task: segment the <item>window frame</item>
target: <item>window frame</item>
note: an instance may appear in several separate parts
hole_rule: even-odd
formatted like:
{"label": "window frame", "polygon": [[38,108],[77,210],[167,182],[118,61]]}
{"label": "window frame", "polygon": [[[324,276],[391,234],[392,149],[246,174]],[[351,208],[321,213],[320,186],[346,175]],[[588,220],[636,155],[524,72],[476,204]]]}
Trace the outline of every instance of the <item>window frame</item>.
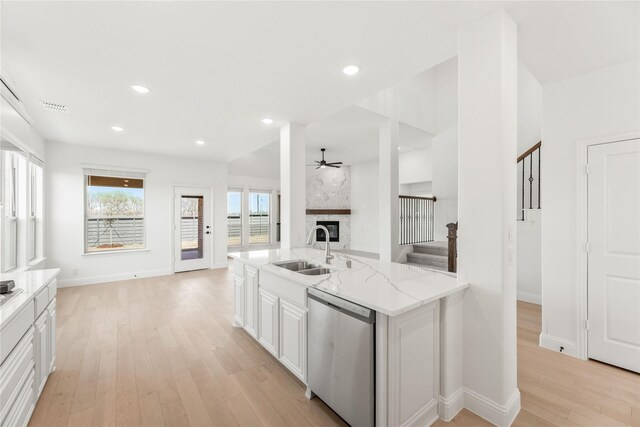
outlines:
{"label": "window frame", "polygon": [[[272,245],[273,211],[273,196],[272,191],[268,190],[258,189],[248,189],[247,198],[247,204],[246,211],[247,209],[248,225],[248,240],[247,245],[249,246]],[[251,242],[251,194],[264,194],[268,195],[269,199],[269,209],[268,234],[267,232],[268,240],[265,242]]]}
{"label": "window frame", "polygon": [[[147,177],[146,171],[140,172],[128,169],[115,169],[112,167],[102,169],[95,167],[85,167],[83,175],[83,191],[84,195],[83,218],[83,255],[95,255],[147,251],[147,206]],[[89,176],[100,176],[104,177],[142,180],[143,197],[142,232],[142,247],[126,248],[121,247],[90,251],[88,249],[88,222],[89,218],[88,211]]]}

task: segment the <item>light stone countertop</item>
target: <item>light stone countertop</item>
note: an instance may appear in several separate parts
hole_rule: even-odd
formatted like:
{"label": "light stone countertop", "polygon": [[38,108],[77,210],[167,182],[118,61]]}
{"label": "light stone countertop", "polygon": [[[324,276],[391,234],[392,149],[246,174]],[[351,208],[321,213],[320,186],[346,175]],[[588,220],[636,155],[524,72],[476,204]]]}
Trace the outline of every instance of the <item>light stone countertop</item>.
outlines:
{"label": "light stone countertop", "polygon": [[[469,286],[465,283],[459,283],[455,274],[404,264],[382,261],[337,253],[332,253],[335,257],[330,264],[325,264],[324,251],[310,248],[296,248],[292,249],[282,249],[260,250],[229,253],[229,256],[241,262],[258,268],[263,272],[271,274],[306,287],[311,286],[390,316],[396,316],[431,302],[463,290]],[[331,274],[318,276],[307,276],[273,265],[276,261],[300,260],[300,258],[333,270]],[[350,269],[345,266],[349,259],[353,265]]]}
{"label": "light stone countertop", "polygon": [[11,300],[0,307],[0,330],[6,326],[11,319],[42,289],[52,281],[59,273],[61,269],[47,269],[43,270],[38,270],[15,273],[7,273],[0,275],[0,280],[14,280],[15,284],[14,292],[17,288],[24,290],[19,294],[10,299]]}

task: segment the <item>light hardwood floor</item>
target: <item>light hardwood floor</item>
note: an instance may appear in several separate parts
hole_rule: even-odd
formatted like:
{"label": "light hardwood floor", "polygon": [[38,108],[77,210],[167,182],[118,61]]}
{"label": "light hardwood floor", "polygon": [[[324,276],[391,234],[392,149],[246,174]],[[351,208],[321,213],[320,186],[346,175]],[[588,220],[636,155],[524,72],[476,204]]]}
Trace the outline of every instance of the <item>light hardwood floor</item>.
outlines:
{"label": "light hardwood floor", "polygon": [[[51,375],[31,419],[30,426],[206,426],[210,425],[233,426],[290,426],[345,425],[342,421],[318,399],[306,401],[303,385],[243,331],[232,327],[232,274],[227,270],[209,270],[161,277],[89,286],[59,289],[57,297],[58,337],[56,372]],[[522,395],[522,410],[514,425],[528,426],[563,425],[603,426],[626,425],[640,426],[640,376],[596,362],[579,360],[539,348],[536,343],[540,328],[540,306],[518,303],[518,343],[519,385]],[[462,426],[485,426],[488,422],[464,410],[450,424]]]}

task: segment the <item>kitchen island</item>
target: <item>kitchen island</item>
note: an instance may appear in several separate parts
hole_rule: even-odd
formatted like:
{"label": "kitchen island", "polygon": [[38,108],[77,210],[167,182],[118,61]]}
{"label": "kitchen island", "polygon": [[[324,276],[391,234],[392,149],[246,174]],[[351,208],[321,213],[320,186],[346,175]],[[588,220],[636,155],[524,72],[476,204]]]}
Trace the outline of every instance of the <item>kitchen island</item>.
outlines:
{"label": "kitchen island", "polygon": [[[234,277],[234,326],[243,328],[304,383],[307,384],[308,333],[307,329],[309,304],[307,289],[314,288],[375,311],[375,424],[379,426],[431,425],[441,414],[443,400],[440,395],[441,363],[440,359],[441,341],[451,340],[445,334],[452,333],[441,324],[441,301],[453,298],[459,300],[467,285],[459,283],[455,275],[410,265],[387,262],[338,253],[327,264],[324,251],[306,248],[263,250],[232,253]],[[329,270],[327,274],[307,275],[281,267],[278,262],[303,260]],[[313,397],[312,391],[308,389],[307,398]],[[442,317],[451,322],[451,314]]]}
{"label": "kitchen island", "polygon": [[15,286],[10,294],[0,294],[0,426],[26,426],[37,401],[51,372],[55,369],[56,327],[56,299],[57,287],[56,276],[60,273],[60,269],[48,269],[5,274],[0,275],[1,280],[13,280]]}

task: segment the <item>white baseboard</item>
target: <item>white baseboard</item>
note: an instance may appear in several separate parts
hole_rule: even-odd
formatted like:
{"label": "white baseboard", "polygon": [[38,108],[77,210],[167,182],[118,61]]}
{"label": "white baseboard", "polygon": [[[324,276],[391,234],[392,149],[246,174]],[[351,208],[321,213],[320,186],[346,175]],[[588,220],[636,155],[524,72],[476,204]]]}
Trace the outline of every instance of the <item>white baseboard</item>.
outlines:
{"label": "white baseboard", "polygon": [[544,334],[540,334],[539,345],[544,348],[550,350],[563,353],[574,357],[579,358],[577,344],[574,342],[561,339],[548,335]]}
{"label": "white baseboard", "polygon": [[439,413],[440,417],[445,421],[449,422],[464,408],[465,404],[465,400],[464,387],[460,387],[459,389],[455,391],[450,397],[439,396]]}
{"label": "white baseboard", "polygon": [[159,276],[168,275],[174,273],[169,269],[159,269],[157,270],[152,270],[139,272],[121,273],[109,275],[96,276],[61,279],[58,279],[57,284],[59,288],[77,286],[91,285],[116,281]]}
{"label": "white baseboard", "polygon": [[520,394],[519,389],[515,390],[505,405],[501,405],[467,388],[464,388],[464,404],[465,408],[476,414],[497,426],[504,427],[508,427],[512,424],[520,409]]}
{"label": "white baseboard", "polygon": [[541,305],[542,303],[541,299],[541,295],[531,293],[523,292],[517,292],[517,298],[518,300],[534,304]]}

